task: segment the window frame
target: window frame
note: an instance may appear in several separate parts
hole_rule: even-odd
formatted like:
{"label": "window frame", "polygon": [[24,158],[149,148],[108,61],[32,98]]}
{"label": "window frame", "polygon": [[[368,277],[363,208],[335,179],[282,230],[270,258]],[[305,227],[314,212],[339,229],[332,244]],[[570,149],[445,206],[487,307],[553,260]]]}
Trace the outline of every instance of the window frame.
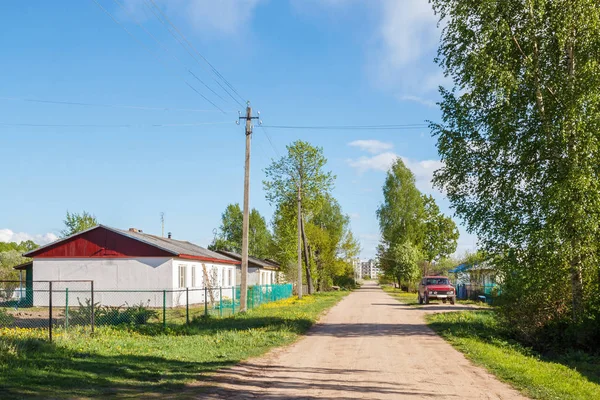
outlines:
{"label": "window frame", "polygon": [[179,280],[178,278],[179,284],[179,288],[186,288],[187,286],[187,265],[183,264],[178,264],[179,270]]}

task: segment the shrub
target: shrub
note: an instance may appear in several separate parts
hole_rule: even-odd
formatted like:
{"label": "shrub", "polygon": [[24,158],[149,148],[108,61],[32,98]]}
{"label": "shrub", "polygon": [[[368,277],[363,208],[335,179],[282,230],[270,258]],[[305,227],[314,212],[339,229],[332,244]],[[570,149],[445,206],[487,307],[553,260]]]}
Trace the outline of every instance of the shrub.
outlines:
{"label": "shrub", "polygon": [[0,308],[0,326],[8,326],[12,325],[14,321],[14,317],[10,314],[4,309]]}

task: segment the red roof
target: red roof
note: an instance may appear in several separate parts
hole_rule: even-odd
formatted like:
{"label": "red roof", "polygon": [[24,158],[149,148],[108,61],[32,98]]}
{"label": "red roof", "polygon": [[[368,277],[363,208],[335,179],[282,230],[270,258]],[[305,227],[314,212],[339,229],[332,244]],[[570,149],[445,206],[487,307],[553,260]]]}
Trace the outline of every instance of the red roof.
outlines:
{"label": "red roof", "polygon": [[238,261],[188,242],[155,236],[136,231],[127,231],[100,225],[90,229],[59,240],[24,254],[25,257],[40,258],[124,258],[147,257],[177,257],[187,259],[219,263],[238,264]]}

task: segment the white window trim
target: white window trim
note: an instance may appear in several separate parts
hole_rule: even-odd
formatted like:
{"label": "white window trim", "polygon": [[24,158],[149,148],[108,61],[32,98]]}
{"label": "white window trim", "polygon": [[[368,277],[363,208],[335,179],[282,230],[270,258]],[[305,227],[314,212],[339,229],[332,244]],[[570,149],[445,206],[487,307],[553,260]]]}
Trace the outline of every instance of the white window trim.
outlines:
{"label": "white window trim", "polygon": [[178,269],[179,273],[178,274],[178,280],[179,288],[185,288],[187,285],[187,265],[183,264],[179,264]]}

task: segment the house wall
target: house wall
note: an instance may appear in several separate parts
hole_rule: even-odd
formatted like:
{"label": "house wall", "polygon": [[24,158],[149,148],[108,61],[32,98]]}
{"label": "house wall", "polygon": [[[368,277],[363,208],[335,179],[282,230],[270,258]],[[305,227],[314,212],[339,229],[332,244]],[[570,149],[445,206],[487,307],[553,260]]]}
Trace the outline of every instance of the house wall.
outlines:
{"label": "house wall", "polygon": [[[185,260],[176,258],[172,260],[173,265],[172,274],[173,287],[175,290],[171,295],[171,304],[174,306],[182,306],[186,304],[186,287],[190,289],[187,292],[190,304],[200,304],[205,302],[205,294],[208,294],[208,301],[214,300],[218,301],[222,292],[224,299],[234,296],[233,291],[228,288],[236,285],[236,278],[235,265],[229,264],[208,263],[206,262]],[[205,267],[208,278],[208,286],[209,292],[204,290],[206,279],[204,269]],[[180,282],[180,267],[184,275],[184,281]],[[195,272],[195,282],[193,282],[192,276]],[[220,291],[219,287],[224,287]]]}
{"label": "house wall", "polygon": [[[169,289],[173,287],[171,258],[165,257],[142,257],[129,259],[115,258],[104,258],[100,259],[80,258],[73,259],[63,258],[56,259],[48,258],[33,259],[33,272],[36,282],[33,288],[34,292],[33,306],[48,306],[49,298],[43,291],[47,289],[47,284],[36,281],[90,280],[94,280],[94,301],[104,305],[110,305],[117,306],[127,304],[133,305],[142,302],[153,307],[162,306],[162,293],[147,293],[106,292],[106,290],[152,290]],[[82,302],[91,297],[90,284],[86,282],[54,282],[53,287],[53,306],[64,307],[66,300],[65,290],[69,289],[69,304],[78,305],[77,297]]]}

